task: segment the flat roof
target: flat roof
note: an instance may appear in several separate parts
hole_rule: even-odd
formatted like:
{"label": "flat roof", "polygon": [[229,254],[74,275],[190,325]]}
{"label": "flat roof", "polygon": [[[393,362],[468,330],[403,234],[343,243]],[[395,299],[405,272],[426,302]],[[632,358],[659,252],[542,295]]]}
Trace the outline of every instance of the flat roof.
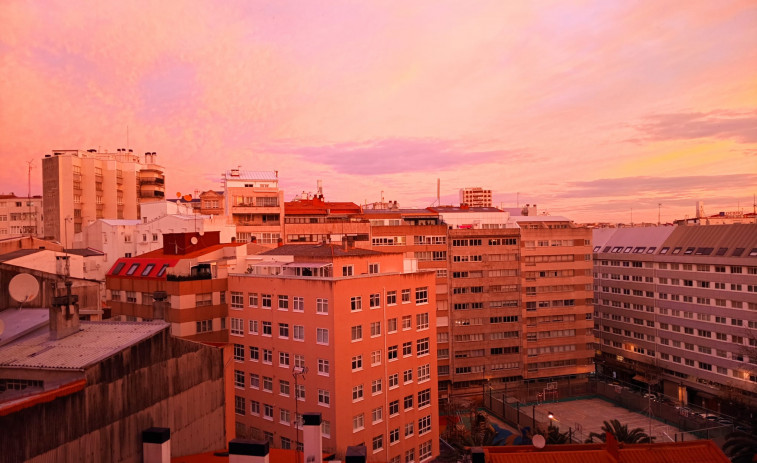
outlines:
{"label": "flat roof", "polygon": [[42,327],[5,345],[0,348],[0,366],[10,368],[68,370],[79,370],[118,353],[124,349],[154,335],[170,326],[166,321],[136,322],[94,322],[80,321],[80,331],[58,340],[50,340],[49,327]]}
{"label": "flat roof", "polygon": [[278,179],[277,175],[275,171],[252,171],[232,169],[239,174],[237,175],[231,175],[232,170],[227,170],[225,173],[225,178],[228,180],[266,180],[277,181]]}
{"label": "flat roof", "polygon": [[289,244],[274,248],[268,251],[260,253],[262,255],[281,255],[292,256],[315,257],[334,257],[357,256],[368,256],[385,254],[380,252],[366,249],[356,248],[344,249],[341,245],[325,244],[309,245],[311,244]]}

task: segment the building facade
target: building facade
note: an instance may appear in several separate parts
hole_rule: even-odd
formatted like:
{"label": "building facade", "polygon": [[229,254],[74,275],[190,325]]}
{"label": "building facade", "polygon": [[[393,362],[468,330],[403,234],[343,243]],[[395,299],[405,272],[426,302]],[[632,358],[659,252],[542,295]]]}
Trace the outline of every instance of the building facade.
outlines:
{"label": "building facade", "polygon": [[115,153],[73,150],[57,150],[43,158],[42,164],[43,178],[43,203],[45,234],[70,247],[75,234],[81,232],[84,226],[98,219],[139,219],[139,203],[164,199],[164,180],[161,167],[155,164],[155,153],[145,153],[145,163],[131,150],[120,149]]}
{"label": "building facade", "polygon": [[468,187],[460,189],[460,205],[466,205],[470,207],[492,207],[492,191],[478,187]]}
{"label": "building facade", "polygon": [[600,372],[655,389],[678,401],[733,414],[745,406],[757,407],[757,224],[604,229],[594,231],[595,327],[598,344],[598,368]]}
{"label": "building facade", "polygon": [[17,197],[12,193],[8,195],[0,195],[0,239],[22,236],[23,235],[39,237],[44,236],[44,232],[42,208],[42,196],[22,197]]}
{"label": "building facade", "polygon": [[276,245],[283,237],[283,192],[278,187],[278,171],[245,171],[238,169],[232,169],[224,172],[222,180],[224,187],[223,197],[224,203],[224,210],[228,221],[236,226],[237,232],[237,242],[254,242],[265,245]]}
{"label": "building facade", "polygon": [[438,454],[438,415],[436,391],[434,272],[419,271],[401,255],[333,245],[286,245],[258,255],[250,273],[230,276],[230,342],[234,344],[237,435],[269,440],[276,447],[295,448],[301,441],[297,415],[305,411],[322,413],[323,450],[335,453],[342,460],[349,445],[367,445],[369,461],[398,462],[427,461]]}

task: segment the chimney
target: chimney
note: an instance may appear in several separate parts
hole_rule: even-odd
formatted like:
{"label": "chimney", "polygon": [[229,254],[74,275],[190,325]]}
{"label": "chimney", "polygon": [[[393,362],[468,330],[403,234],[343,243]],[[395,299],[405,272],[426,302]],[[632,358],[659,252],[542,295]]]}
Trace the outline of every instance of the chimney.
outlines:
{"label": "chimney", "polygon": [[170,307],[170,304],[167,299],[167,295],[166,291],[155,291],[153,294],[153,319],[165,320],[167,315],[167,311]]}
{"label": "chimney", "polygon": [[50,340],[56,340],[61,339],[79,331],[79,318],[78,295],[72,295],[71,292],[72,281],[65,281],[66,291],[65,295],[53,297],[52,304],[49,310],[49,318]]}
{"label": "chimney", "polygon": [[321,463],[323,452],[322,449],[322,442],[321,427],[322,417],[321,413],[305,413],[302,418],[303,420],[303,430],[304,460],[305,463]]}
{"label": "chimney", "polygon": [[269,441],[258,441],[239,439],[234,439],[229,442],[229,463],[269,463]]}
{"label": "chimney", "polygon": [[485,453],[483,448],[481,447],[475,447],[471,449],[472,463],[485,463]]}
{"label": "chimney", "polygon": [[171,460],[170,428],[152,427],[142,432],[143,452],[143,463],[169,463]]}
{"label": "chimney", "polygon": [[359,446],[348,446],[346,452],[345,463],[366,463],[366,458],[367,450],[366,446],[363,445]]}

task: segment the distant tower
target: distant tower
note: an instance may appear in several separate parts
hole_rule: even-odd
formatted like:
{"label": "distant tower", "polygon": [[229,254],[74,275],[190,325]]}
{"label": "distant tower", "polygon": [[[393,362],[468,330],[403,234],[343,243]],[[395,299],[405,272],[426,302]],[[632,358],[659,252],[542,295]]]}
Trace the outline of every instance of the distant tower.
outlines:
{"label": "distant tower", "polygon": [[701,218],[705,217],[704,208],[704,202],[700,200],[700,201],[697,202],[696,213],[696,218]]}

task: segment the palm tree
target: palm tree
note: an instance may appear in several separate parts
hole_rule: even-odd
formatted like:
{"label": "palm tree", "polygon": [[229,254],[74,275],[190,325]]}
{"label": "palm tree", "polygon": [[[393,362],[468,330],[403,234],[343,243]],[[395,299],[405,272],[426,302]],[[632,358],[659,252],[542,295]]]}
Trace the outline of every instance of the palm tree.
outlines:
{"label": "palm tree", "polygon": [[559,427],[555,426],[549,426],[546,433],[542,433],[545,437],[547,444],[566,444],[571,443],[569,437],[568,432],[560,432]]}
{"label": "palm tree", "polygon": [[722,448],[725,454],[731,459],[732,463],[751,463],[757,455],[757,437],[753,434],[742,431],[735,431],[727,435],[727,439]]}
{"label": "palm tree", "polygon": [[606,433],[610,433],[614,435],[617,441],[621,443],[627,443],[631,444],[638,443],[650,443],[654,441],[655,437],[652,437],[646,434],[641,427],[629,431],[627,425],[621,423],[616,419],[609,421],[604,421],[601,428],[604,433],[590,433],[587,443],[593,443],[595,437],[604,442],[606,439]]}

